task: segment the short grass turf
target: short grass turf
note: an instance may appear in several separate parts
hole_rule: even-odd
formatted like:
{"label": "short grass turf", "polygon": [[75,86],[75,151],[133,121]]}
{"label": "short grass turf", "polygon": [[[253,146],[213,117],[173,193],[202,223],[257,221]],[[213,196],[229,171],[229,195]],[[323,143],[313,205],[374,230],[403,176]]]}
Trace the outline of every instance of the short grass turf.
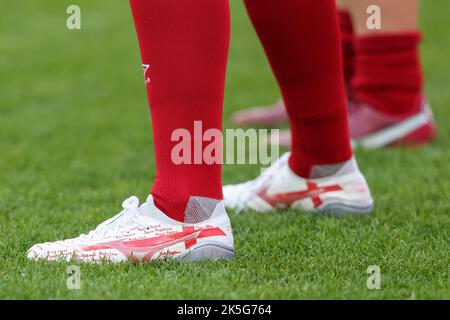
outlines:
{"label": "short grass turf", "polygon": [[[1,1],[0,9],[0,298],[78,299],[83,298],[158,299],[166,298],[187,299],[243,298],[248,299],[392,299],[414,299],[449,298],[450,126],[449,54],[448,17],[450,1],[438,0],[422,2],[421,21],[425,34],[423,55],[427,77],[427,93],[435,111],[439,128],[439,138],[435,144],[416,150],[357,151],[359,162],[369,181],[376,201],[375,211],[367,218],[334,218],[296,212],[230,214],[236,239],[236,259],[225,262],[132,264],[112,265],[81,265],[81,290],[67,290],[66,263],[40,263],[26,261],[26,251],[33,243],[75,236],[90,229],[119,210],[122,199],[134,193],[144,199],[154,176],[151,129],[136,40],[127,1],[76,1],[82,8],[82,31],[69,31],[65,28],[66,8],[72,1]],[[250,105],[274,102],[278,95],[277,87],[240,1],[232,1],[233,30],[225,106],[224,123],[226,128],[232,127],[229,119],[232,112]],[[224,166],[224,182],[228,183],[250,179],[260,171],[258,166]],[[367,269],[371,264],[381,267],[381,290],[370,290],[366,288]]]}

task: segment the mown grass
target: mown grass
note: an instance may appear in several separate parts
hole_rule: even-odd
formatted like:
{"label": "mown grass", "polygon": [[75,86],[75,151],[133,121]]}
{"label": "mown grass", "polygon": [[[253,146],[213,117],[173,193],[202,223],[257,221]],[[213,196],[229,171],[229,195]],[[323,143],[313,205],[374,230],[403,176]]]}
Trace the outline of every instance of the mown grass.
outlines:
{"label": "mown grass", "polygon": [[[151,130],[136,40],[127,1],[75,1],[82,7],[82,31],[69,31],[65,28],[66,8],[73,1],[36,1],[2,1],[0,7],[0,298],[21,298],[68,299],[89,298],[156,299],[167,298],[189,299],[240,298],[262,299],[363,298],[387,298],[410,299],[449,298],[450,156],[450,94],[448,78],[450,45],[447,22],[450,2],[442,0],[423,1],[421,18],[426,38],[422,49],[427,76],[427,93],[435,111],[439,128],[439,138],[435,144],[416,150],[357,151],[359,162],[369,181],[376,201],[375,213],[365,218],[335,218],[292,212],[269,214],[246,213],[239,215],[231,213],[236,241],[236,259],[226,262],[206,262],[193,264],[163,263],[140,265],[81,265],[82,290],[67,290],[66,263],[49,264],[26,261],[26,251],[33,243],[75,236],[90,229],[117,211],[123,198],[133,193],[145,198],[154,177]],[[269,103],[277,99],[278,91],[268,66],[240,1],[232,1],[233,31],[225,107],[225,128],[232,127],[228,117],[234,111],[252,104]],[[229,183],[253,178],[260,170],[255,166],[224,166],[224,182]],[[366,286],[366,268],[371,265],[381,266],[383,288],[371,292]]]}

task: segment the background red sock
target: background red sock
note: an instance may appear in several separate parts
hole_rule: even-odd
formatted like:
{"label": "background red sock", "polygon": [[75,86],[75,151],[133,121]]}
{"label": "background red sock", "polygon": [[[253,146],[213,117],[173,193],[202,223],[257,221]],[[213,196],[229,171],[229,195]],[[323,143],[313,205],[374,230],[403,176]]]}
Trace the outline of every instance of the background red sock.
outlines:
{"label": "background red sock", "polygon": [[292,152],[289,163],[293,171],[304,177],[309,177],[312,165],[342,163],[352,156],[349,135],[345,94],[343,80],[342,53],[335,0],[304,0],[300,1],[284,0],[245,0],[246,5],[257,32],[263,44],[281,89],[290,119],[292,138]]}
{"label": "background red sock", "polygon": [[156,166],[156,178],[151,192],[154,197],[156,205],[173,219],[183,221],[187,204],[191,196],[222,199],[221,165],[213,165],[201,164],[187,164],[177,165],[172,162],[171,153],[177,142],[171,142],[172,131],[181,128],[189,129],[193,138],[194,121],[202,121],[203,131],[213,128],[221,129],[224,86],[229,40],[229,0],[197,0],[193,1],[179,0],[131,0],[131,7],[139,40],[143,64],[149,65],[145,76],[148,80],[147,89],[149,101],[151,108]]}
{"label": "background red sock", "polygon": [[374,108],[387,114],[396,115],[403,115],[418,111],[422,100],[423,76],[419,55],[419,45],[421,38],[421,32],[408,32],[406,33],[366,35],[358,37],[356,41],[356,73],[353,82],[356,98],[369,104]]}

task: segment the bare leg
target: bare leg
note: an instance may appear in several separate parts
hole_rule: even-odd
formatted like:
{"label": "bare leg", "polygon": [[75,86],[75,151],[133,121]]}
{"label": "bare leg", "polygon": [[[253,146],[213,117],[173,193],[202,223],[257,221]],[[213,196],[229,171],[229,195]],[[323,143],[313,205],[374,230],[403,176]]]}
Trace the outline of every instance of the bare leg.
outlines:
{"label": "bare leg", "polygon": [[[346,7],[350,12],[352,16],[355,29],[357,34],[360,35],[371,33],[398,32],[416,30],[417,30],[418,2],[417,0],[338,0],[338,3]],[[378,5],[381,10],[381,30],[372,30],[367,27],[367,19],[368,17],[367,8],[372,5]]]}

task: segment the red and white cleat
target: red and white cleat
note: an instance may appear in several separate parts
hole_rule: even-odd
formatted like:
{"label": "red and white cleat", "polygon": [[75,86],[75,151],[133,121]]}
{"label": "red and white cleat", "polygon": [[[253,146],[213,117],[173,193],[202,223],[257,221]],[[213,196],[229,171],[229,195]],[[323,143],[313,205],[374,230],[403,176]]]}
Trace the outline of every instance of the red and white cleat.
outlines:
{"label": "red and white cleat", "polygon": [[233,116],[233,122],[236,124],[241,126],[258,124],[263,125],[276,125],[285,122],[289,120],[283,101],[279,100],[277,103],[271,106],[259,107],[255,107],[245,110],[237,112]]}
{"label": "red and white cleat", "polygon": [[63,260],[69,261],[73,259],[84,262],[122,262],[131,260],[135,262],[145,262],[165,258],[188,261],[227,259],[234,257],[234,249],[231,225],[222,201],[218,202],[207,220],[193,224],[177,222],[168,217],[154,205],[153,199],[150,195],[146,202],[139,207],[139,199],[133,196],[123,202],[123,211],[99,225],[96,229],[76,238],[60,241],[37,244],[30,248],[27,255],[29,259],[50,261]]}
{"label": "red and white cleat", "polygon": [[[399,117],[382,113],[364,103],[349,102],[349,119],[350,133],[352,140],[352,146],[355,148],[373,149],[387,147],[414,147],[430,143],[436,138],[436,131],[434,119],[432,111],[428,104],[423,100],[418,110],[407,115]],[[271,144],[278,144],[281,146],[290,148],[291,142],[291,135],[290,130],[281,130],[278,135],[271,135],[269,140]]]}
{"label": "red and white cleat", "polygon": [[350,133],[354,147],[360,147],[370,149],[392,146],[418,146],[432,142],[436,136],[436,132],[433,114],[427,102],[423,99],[420,103],[420,108],[416,111],[401,117],[381,113],[365,103],[351,102],[349,106],[349,117]]}
{"label": "red and white cleat", "polygon": [[[225,205],[236,211],[252,210],[260,212],[267,212],[279,208],[289,208],[315,212],[324,211],[335,213],[355,213],[366,214],[372,211],[373,202],[369,188],[365,179],[359,170],[354,158],[344,163],[337,165],[316,166],[312,170],[312,179],[306,179],[298,176],[289,168],[288,161],[290,153],[286,153],[273,165],[257,178],[246,183],[225,186],[223,189]],[[326,176],[321,178],[314,178],[314,176]]]}

